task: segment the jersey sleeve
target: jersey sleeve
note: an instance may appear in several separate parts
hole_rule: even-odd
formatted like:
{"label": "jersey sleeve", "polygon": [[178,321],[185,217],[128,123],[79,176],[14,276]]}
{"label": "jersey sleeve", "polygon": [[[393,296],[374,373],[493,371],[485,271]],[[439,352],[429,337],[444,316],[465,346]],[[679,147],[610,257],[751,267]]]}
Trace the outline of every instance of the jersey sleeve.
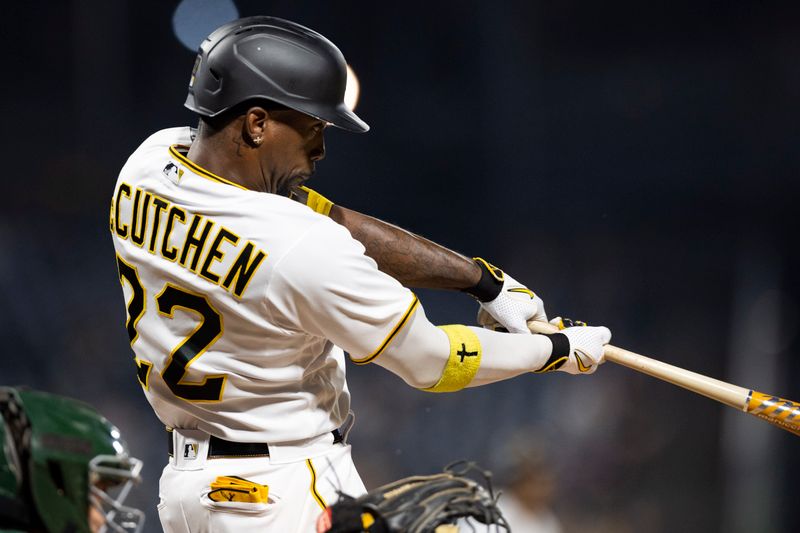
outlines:
{"label": "jersey sleeve", "polygon": [[318,337],[326,338],[349,353],[354,362],[364,364],[376,359],[403,329],[420,304],[417,297],[395,279],[379,270],[375,261],[364,254],[365,248],[343,227],[328,219],[324,219],[314,225],[275,266],[267,296],[267,305],[274,318],[282,327],[303,331]]}

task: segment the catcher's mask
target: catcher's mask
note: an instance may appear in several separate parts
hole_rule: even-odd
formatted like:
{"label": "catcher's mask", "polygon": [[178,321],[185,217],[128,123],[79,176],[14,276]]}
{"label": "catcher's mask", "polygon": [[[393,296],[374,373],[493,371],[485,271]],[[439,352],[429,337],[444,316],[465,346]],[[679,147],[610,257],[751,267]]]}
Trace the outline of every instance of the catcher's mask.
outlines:
{"label": "catcher's mask", "polygon": [[370,127],[345,105],[344,98],[347,76],[345,59],[337,47],[322,35],[302,25],[275,17],[255,16],[240,19],[223,25],[210,34],[200,45],[190,81],[185,107],[206,118],[213,118],[242,102],[254,99],[267,99],[349,131],[366,132]]}
{"label": "catcher's mask", "polygon": [[[5,436],[4,454],[0,454],[0,472],[13,472],[13,476],[0,477],[0,503],[7,499],[8,516],[0,510],[0,526],[42,530],[51,533],[73,532],[78,533],[138,533],[144,524],[144,512],[123,504],[134,483],[138,481],[143,462],[130,456],[118,429],[87,404],[60,396],[18,388],[0,388],[0,420]],[[96,518],[90,524],[90,513]]]}

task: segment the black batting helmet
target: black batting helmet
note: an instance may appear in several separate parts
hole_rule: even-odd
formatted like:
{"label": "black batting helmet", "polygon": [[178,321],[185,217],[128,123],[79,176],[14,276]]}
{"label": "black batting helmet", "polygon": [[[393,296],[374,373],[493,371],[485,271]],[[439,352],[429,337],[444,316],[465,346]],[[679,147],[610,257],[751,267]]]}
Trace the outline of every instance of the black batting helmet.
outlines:
{"label": "black batting helmet", "polygon": [[204,117],[215,117],[239,103],[253,98],[264,98],[325,121],[348,131],[366,132],[370,127],[343,104],[347,76],[344,57],[337,47],[322,35],[301,25],[275,17],[255,16],[240,19],[223,25],[208,36],[200,46],[190,82],[185,107]]}

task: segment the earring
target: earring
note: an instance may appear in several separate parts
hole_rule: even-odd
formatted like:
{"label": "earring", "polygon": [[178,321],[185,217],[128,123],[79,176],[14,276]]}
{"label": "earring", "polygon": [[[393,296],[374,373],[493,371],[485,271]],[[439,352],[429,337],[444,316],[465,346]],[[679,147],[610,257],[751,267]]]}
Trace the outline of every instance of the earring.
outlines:
{"label": "earring", "polygon": [[261,136],[253,137],[253,139],[252,140],[254,144],[258,146],[262,143],[263,140]]}

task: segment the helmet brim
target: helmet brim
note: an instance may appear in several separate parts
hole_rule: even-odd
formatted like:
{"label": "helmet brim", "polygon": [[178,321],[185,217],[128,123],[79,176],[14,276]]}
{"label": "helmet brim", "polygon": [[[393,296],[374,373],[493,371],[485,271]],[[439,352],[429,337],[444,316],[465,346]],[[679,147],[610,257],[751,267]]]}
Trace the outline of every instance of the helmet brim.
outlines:
{"label": "helmet brim", "polygon": [[329,123],[334,126],[347,131],[358,133],[362,133],[367,132],[371,127],[359,117],[343,103],[341,103],[333,108],[309,105],[303,108],[293,107],[297,110]]}

